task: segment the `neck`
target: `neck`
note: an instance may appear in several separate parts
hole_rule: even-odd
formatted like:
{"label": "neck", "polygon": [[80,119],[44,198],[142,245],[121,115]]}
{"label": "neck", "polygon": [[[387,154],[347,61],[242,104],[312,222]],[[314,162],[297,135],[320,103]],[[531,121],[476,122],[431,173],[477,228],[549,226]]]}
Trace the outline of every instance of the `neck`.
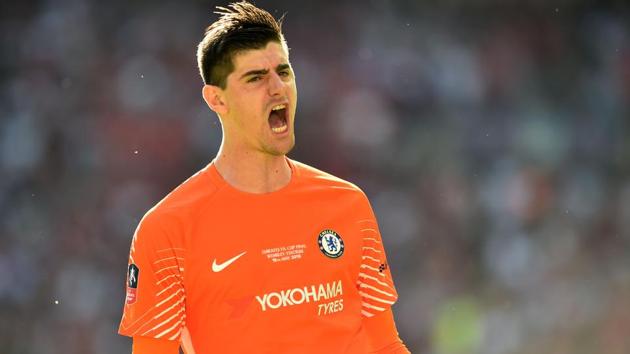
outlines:
{"label": "neck", "polygon": [[215,167],[224,180],[233,187],[244,192],[260,194],[274,192],[286,186],[291,181],[291,169],[286,160],[285,155],[276,156],[257,151],[240,151],[227,148],[223,143],[215,159]]}

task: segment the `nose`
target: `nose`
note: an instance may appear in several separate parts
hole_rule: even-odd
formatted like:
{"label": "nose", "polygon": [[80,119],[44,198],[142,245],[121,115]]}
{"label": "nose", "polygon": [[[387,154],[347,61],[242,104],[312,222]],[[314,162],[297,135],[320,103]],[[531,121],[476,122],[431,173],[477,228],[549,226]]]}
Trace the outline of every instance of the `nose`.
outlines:
{"label": "nose", "polygon": [[268,84],[268,92],[271,97],[281,95],[284,87],[284,83],[282,79],[278,74],[278,73],[273,72],[269,77]]}

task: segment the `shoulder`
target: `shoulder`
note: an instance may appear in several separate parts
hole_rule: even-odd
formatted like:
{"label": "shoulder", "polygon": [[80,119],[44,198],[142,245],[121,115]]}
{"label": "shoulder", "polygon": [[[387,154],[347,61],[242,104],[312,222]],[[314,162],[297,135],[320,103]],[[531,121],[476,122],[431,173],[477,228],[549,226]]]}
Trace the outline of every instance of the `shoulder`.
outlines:
{"label": "shoulder", "polygon": [[161,200],[146,212],[140,224],[160,224],[164,226],[168,226],[174,222],[180,222],[197,213],[208,200],[212,199],[216,192],[217,188],[206,174],[206,167],[187,179],[171,191]]}
{"label": "shoulder", "polygon": [[326,209],[342,210],[344,214],[347,218],[362,221],[368,220],[372,221],[376,220],[371,204],[366,194],[360,187],[355,184],[318,169],[296,161],[290,160],[293,164],[298,172],[301,186],[300,190],[306,199],[313,203],[323,203],[324,205],[317,205]]}
{"label": "shoulder", "polygon": [[356,192],[363,193],[363,192],[358,186],[353,183],[340,178],[316,168],[295,160],[290,160],[293,164],[298,172],[300,177],[304,182],[328,187],[345,189]]}
{"label": "shoulder", "polygon": [[359,200],[367,202],[367,198],[363,190],[355,184],[311,166],[294,160],[291,160],[297,171],[300,179],[303,184],[321,190],[325,190],[336,193],[340,195],[353,196]]}

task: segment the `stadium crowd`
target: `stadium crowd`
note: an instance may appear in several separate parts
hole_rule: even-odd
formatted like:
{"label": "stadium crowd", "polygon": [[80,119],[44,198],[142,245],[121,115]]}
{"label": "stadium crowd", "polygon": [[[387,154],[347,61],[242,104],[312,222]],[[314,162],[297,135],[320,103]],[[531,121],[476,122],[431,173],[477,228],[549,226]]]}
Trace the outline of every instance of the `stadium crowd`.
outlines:
{"label": "stadium crowd", "polygon": [[[279,17],[287,11],[284,28],[297,78],[299,96],[295,149],[290,156],[356,183],[369,195],[380,224],[400,298],[394,308],[401,337],[414,354],[565,354],[630,352],[630,88],[630,11],[623,1],[391,1],[385,0],[300,2],[260,0],[256,3]],[[194,53],[205,27],[213,19],[212,6],[226,3],[69,0],[44,0],[1,5],[0,113],[0,354],[101,354],[129,352],[130,340],[116,334],[124,299],[125,274],[131,236],[142,215],[162,196],[213,159],[222,135],[218,120],[203,102]]]}

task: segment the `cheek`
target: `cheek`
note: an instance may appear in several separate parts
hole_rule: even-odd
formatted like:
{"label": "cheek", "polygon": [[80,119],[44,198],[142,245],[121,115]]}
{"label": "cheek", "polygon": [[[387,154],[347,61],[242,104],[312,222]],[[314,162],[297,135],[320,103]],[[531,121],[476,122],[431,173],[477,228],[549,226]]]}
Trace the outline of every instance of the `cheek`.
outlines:
{"label": "cheek", "polygon": [[250,97],[244,98],[247,96],[243,96],[236,100],[235,105],[235,112],[245,121],[251,120],[251,117],[256,114],[256,110],[257,104],[255,100]]}
{"label": "cheek", "polygon": [[295,80],[294,82],[293,80],[290,91],[294,98],[295,97],[297,96],[297,88]]}
{"label": "cheek", "polygon": [[290,90],[292,97],[294,103],[292,113],[293,119],[295,119],[295,115],[297,107],[297,100],[298,102],[297,95],[297,89],[295,83],[295,81],[293,85],[292,84],[292,89]]}

